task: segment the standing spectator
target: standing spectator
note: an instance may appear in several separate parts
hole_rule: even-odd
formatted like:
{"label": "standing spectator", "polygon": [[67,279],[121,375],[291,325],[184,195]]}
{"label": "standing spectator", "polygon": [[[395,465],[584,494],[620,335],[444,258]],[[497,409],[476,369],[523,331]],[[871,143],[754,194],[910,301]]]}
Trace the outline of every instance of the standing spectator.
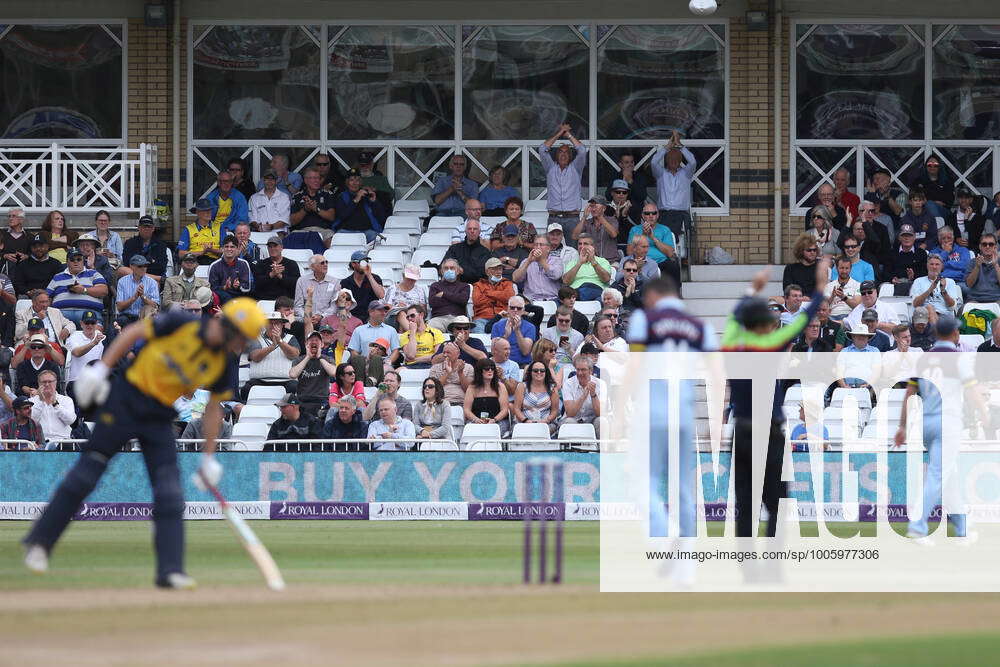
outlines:
{"label": "standing spectator", "polygon": [[608,261],[609,264],[617,264],[619,257],[617,242],[619,225],[617,219],[607,213],[607,200],[602,196],[598,195],[591,198],[579,222],[573,230],[571,236],[579,244],[579,239],[586,234],[591,237],[596,254]]}
{"label": "standing spectator", "polygon": [[403,279],[397,284],[391,285],[385,289],[383,301],[391,306],[387,318],[401,330],[406,329],[405,309],[411,305],[420,304],[426,309],[429,305],[428,292],[426,286],[418,285],[416,281],[420,278],[420,268],[413,264],[406,264],[403,268]]}
{"label": "standing spectator", "polygon": [[22,440],[33,444],[29,445],[22,443],[7,443],[6,448],[11,450],[26,449],[44,449],[44,438],[41,426],[31,417],[34,406],[30,399],[22,396],[12,400],[13,416],[0,426],[0,439],[7,440]]}
{"label": "standing spectator", "polygon": [[427,377],[422,384],[422,399],[415,408],[415,427],[419,429],[416,433],[417,439],[440,439],[453,440],[454,436],[451,421],[450,403],[445,400],[445,391],[440,381],[434,377]]}
{"label": "standing spectator", "polygon": [[159,289],[157,283],[146,274],[147,260],[143,255],[135,255],[129,259],[129,266],[131,273],[123,276],[118,280],[116,306],[122,321],[130,323],[155,314],[160,305]]}
{"label": "standing spectator", "polygon": [[566,245],[561,223],[550,223],[546,230],[546,236],[549,241],[550,247],[550,252],[558,255],[564,268],[578,261],[579,254],[576,248]]}
{"label": "standing spectator", "polygon": [[199,198],[190,212],[197,214],[197,221],[183,228],[177,244],[178,256],[182,259],[188,255],[196,257],[199,264],[208,265],[215,261],[220,256],[220,228],[213,220],[213,207],[211,201],[206,198]]}
{"label": "standing spectator", "polygon": [[489,172],[489,182],[479,193],[478,197],[484,209],[483,213],[488,216],[497,216],[506,215],[506,208],[505,203],[511,198],[518,197],[518,191],[507,184],[509,176],[508,170],[504,166],[498,165],[491,168]]}
{"label": "standing spectator", "polygon": [[600,436],[600,426],[598,420],[602,413],[601,404],[607,394],[607,387],[603,380],[593,376],[593,363],[586,355],[578,354],[574,361],[575,374],[568,377],[563,383],[562,395],[565,415],[562,422],[571,424],[584,423],[594,424],[596,435]]}
{"label": "standing spectator", "polygon": [[374,151],[362,151],[358,154],[357,167],[362,179],[362,185],[374,189],[379,200],[387,211],[392,210],[395,197],[393,188],[384,174],[374,167],[375,155]]}
{"label": "standing spectator", "polygon": [[408,329],[401,334],[399,340],[401,347],[392,357],[392,362],[397,366],[401,356],[407,368],[430,368],[434,352],[438,346],[445,342],[444,334],[439,330],[427,326],[425,322],[426,310],[422,305],[416,304],[406,308],[406,318],[408,322]]}
{"label": "standing spectator", "polygon": [[252,277],[250,265],[246,260],[239,257],[239,246],[235,237],[231,235],[225,238],[222,244],[222,257],[211,264],[209,271],[209,284],[221,305],[234,298],[248,295],[252,288]]}
{"label": "standing spectator", "polygon": [[464,155],[454,154],[449,161],[449,173],[438,176],[431,194],[433,205],[436,210],[436,214],[442,216],[460,216],[464,211],[466,200],[475,198],[479,192],[478,184],[465,176],[467,161]]}
{"label": "standing spectator", "polygon": [[334,381],[328,385],[326,400],[331,406],[338,402],[342,396],[352,396],[358,404],[363,406],[367,403],[363,383],[357,379],[357,373],[354,367],[348,363],[342,363],[332,368]]}
{"label": "standing spectator", "polygon": [[1000,298],[1000,280],[998,274],[997,237],[993,234],[983,233],[980,240],[979,253],[970,264],[968,271],[965,277],[967,288],[966,303],[982,303],[997,302]]}
{"label": "standing spectator", "polygon": [[84,311],[91,310],[101,314],[104,310],[104,299],[108,294],[108,288],[105,278],[92,269],[85,269],[83,254],[78,250],[74,249],[69,252],[66,270],[54,276],[47,289],[53,303],[68,320],[78,323]]}
{"label": "standing spectator", "polygon": [[253,296],[258,300],[275,300],[281,296],[294,297],[296,285],[301,275],[297,262],[283,257],[283,243],[279,235],[271,235],[267,241],[267,249],[268,257],[257,261],[252,265],[253,281]]}
{"label": "standing spectator", "polygon": [[[815,241],[820,248],[821,253],[828,256],[838,255],[840,251],[839,241],[841,232],[832,226],[832,219],[829,212],[825,207],[817,206],[810,211],[807,221],[811,220],[812,226],[808,228],[807,232]],[[869,204],[874,212],[874,204]]]}
{"label": "standing spectator", "polygon": [[585,336],[571,326],[573,309],[563,306],[559,306],[555,314],[555,325],[544,329],[541,335],[541,339],[549,340],[556,346],[556,364],[572,364],[573,353],[583,342]]}
{"label": "standing spectator", "polygon": [[534,325],[523,319],[525,303],[523,298],[519,296],[513,296],[508,299],[506,316],[494,323],[490,332],[492,338],[505,338],[511,346],[510,358],[520,365],[526,364],[530,360],[531,348],[537,336],[537,330]]}
{"label": "standing spectator", "polygon": [[[524,205],[522,200],[516,196],[508,199],[504,205],[505,220],[494,226],[489,234],[484,230],[481,231],[481,237],[488,237],[489,241],[484,243],[494,251],[500,249],[504,236],[511,235],[510,228],[514,227],[516,240],[515,246],[526,251],[532,247],[537,233],[533,223],[522,219]],[[481,228],[483,223],[480,219]]]}
{"label": "standing spectator", "polygon": [[[400,347],[400,339],[396,329],[385,323],[388,307],[381,301],[372,301],[368,307],[368,322],[355,328],[349,340],[348,347],[351,353],[351,363],[359,373],[366,386],[373,386],[382,381],[383,363],[387,355],[395,353]],[[374,344],[377,348],[373,349]]]}
{"label": "standing spectator", "polygon": [[[502,275],[507,280],[512,280],[513,273],[528,256],[529,251],[519,243],[518,228],[513,225],[507,225],[502,232],[501,241],[494,246],[492,256],[500,261],[502,266]],[[535,235],[532,230],[532,247],[533,249]]]}
{"label": "standing spectator", "polygon": [[328,262],[323,255],[316,254],[312,256],[308,262],[313,276],[301,276],[296,282],[294,302],[294,312],[297,317],[302,317],[305,303],[307,290],[312,289],[314,325],[327,315],[333,312],[333,302],[339,292],[339,287],[328,275]]}
{"label": "standing spectator", "polygon": [[859,206],[861,201],[859,196],[851,192],[848,188],[850,181],[850,173],[848,169],[844,168],[840,168],[833,174],[834,194],[834,201],[836,205],[844,209],[851,217],[856,219],[859,215]]}
{"label": "standing spectator", "polygon": [[466,225],[470,220],[474,220],[480,224],[480,242],[489,249],[491,249],[491,243],[490,238],[494,228],[494,224],[482,221],[483,206],[479,199],[466,199],[465,206],[465,219],[458,224],[453,229],[450,241],[451,244],[460,243],[465,240],[466,234]]}
{"label": "standing spectator", "polygon": [[315,417],[319,416],[320,409],[326,406],[331,395],[330,390],[330,379],[339,371],[321,355],[322,337],[318,332],[313,331],[307,336],[305,348],[305,352],[290,369],[289,377],[298,381],[296,393],[299,398],[302,411],[311,416]]}
{"label": "standing spectator", "polygon": [[217,188],[210,192],[206,197],[212,205],[212,214],[213,224],[218,226],[221,238],[231,235],[239,222],[249,222],[247,199],[238,191],[233,189],[234,176],[228,171],[219,171],[217,178]]}
{"label": "standing spectator", "polygon": [[697,165],[697,161],[694,156],[682,143],[679,133],[674,129],[669,145],[658,148],[651,160],[651,168],[657,183],[658,203],[661,212],[660,219],[673,233],[675,238],[683,234],[683,227],[691,225],[690,209],[691,205],[691,185]]}
{"label": "standing spectator", "polygon": [[926,275],[916,278],[911,285],[909,293],[912,299],[912,305],[916,308],[927,305],[931,307],[928,312],[931,317],[929,324],[936,325],[937,316],[949,314],[954,316],[961,311],[963,300],[960,286],[953,280],[942,275],[943,264],[939,255],[933,254],[926,258]]}
{"label": "standing spectator", "polygon": [[836,322],[848,316],[855,307],[861,302],[860,291],[861,283],[853,278],[851,273],[853,266],[849,257],[841,256],[836,260],[836,278],[828,282],[824,290],[824,296],[829,299],[830,315]]}
{"label": "standing spectator", "polygon": [[336,215],[334,194],[322,189],[322,179],[319,173],[313,168],[309,168],[304,171],[304,187],[292,196],[289,220],[291,224],[289,231],[314,231],[319,232],[325,241],[332,236],[331,227]]}
{"label": "standing spectator", "polygon": [[[646,241],[649,258],[658,265],[661,274],[665,273],[672,276],[680,285],[680,266],[676,252],[674,235],[670,228],[660,222],[660,213],[657,209],[655,204],[648,202],[641,206],[641,223],[630,230],[627,240],[630,244],[643,237]],[[643,274],[645,279],[649,280],[654,279],[648,274]]]}
{"label": "standing spectator", "polygon": [[[51,299],[45,289],[40,289],[31,294],[31,305],[17,312],[16,317],[15,338],[19,340],[24,337],[25,333],[32,329],[32,324],[36,325],[38,331],[43,331],[50,340],[57,341],[65,341],[70,334],[76,329],[75,325],[70,321],[56,308],[50,307]],[[35,319],[39,320],[33,323]]]}
{"label": "standing spectator", "polygon": [[[569,124],[563,123],[555,133],[540,146],[539,155],[546,177],[548,220],[549,225],[556,223],[560,225],[566,238],[573,238],[572,233],[579,221],[580,207],[582,196],[581,178],[586,164],[587,148],[573,135]],[[572,144],[572,148],[564,144],[555,149],[555,159],[550,155],[553,145],[561,138],[567,138]]]}
{"label": "standing spectator", "polygon": [[358,250],[351,254],[349,266],[352,273],[340,281],[340,288],[349,290],[352,294],[356,303],[353,314],[360,319],[368,312],[368,305],[374,300],[384,300],[386,292],[380,276],[372,272],[371,262],[364,250]]}
{"label": "standing spectator", "polygon": [[939,217],[946,217],[954,199],[954,182],[946,173],[942,172],[939,158],[935,155],[930,155],[926,160],[923,169],[912,185],[911,189],[918,189],[925,193],[927,201],[927,206],[931,211],[932,216]]}
{"label": "standing spectator", "polygon": [[378,390],[374,398],[363,410],[363,417],[367,420],[371,420],[379,409],[378,404],[383,400],[388,399],[396,403],[396,414],[403,418],[412,419],[413,415],[412,403],[398,394],[401,383],[400,375],[395,371],[387,371],[382,382],[378,386]]}
{"label": "standing spectator", "polygon": [[276,232],[287,229],[290,218],[291,199],[288,194],[277,188],[277,174],[273,169],[269,169],[264,172],[262,179],[263,188],[248,199],[248,215],[252,228],[264,232],[272,231]]}
{"label": "standing spectator", "polygon": [[483,333],[492,322],[500,318],[506,309],[507,302],[516,292],[513,282],[503,277],[503,264],[501,260],[494,257],[486,261],[486,276],[473,286],[472,295],[474,332]]}
{"label": "standing spectator", "polygon": [[396,402],[389,398],[383,398],[378,401],[377,406],[379,418],[369,424],[367,435],[371,439],[382,439],[372,444],[372,449],[379,451],[402,451],[414,449],[414,442],[405,439],[416,439],[416,431],[413,422],[406,418],[399,416]]}
{"label": "standing spectator", "polygon": [[461,268],[460,277],[462,281],[472,284],[479,281],[484,275],[485,263],[491,257],[491,252],[481,241],[481,229],[478,221],[471,219],[466,222],[465,228],[466,232],[464,242],[452,244],[445,253],[442,263],[450,259],[456,260]]}
{"label": "standing spectator", "polygon": [[95,216],[95,229],[89,233],[97,240],[100,249],[98,253],[109,261],[114,269],[118,268],[122,262],[124,246],[121,236],[116,232],[110,229],[111,217],[108,212],[101,210]]}
{"label": "standing spectator", "polygon": [[249,202],[250,198],[258,191],[251,179],[247,168],[247,164],[244,159],[234,156],[229,159],[227,163],[227,170],[233,179],[232,188],[243,195],[245,199]]}
{"label": "standing spectator", "polygon": [[555,433],[559,412],[559,397],[555,381],[549,368],[546,364],[540,361],[532,361],[525,369],[523,381],[519,383],[516,389],[512,408],[516,423],[542,423],[547,425],[551,435]]}
{"label": "standing spectator", "polygon": [[13,276],[9,276],[13,283],[13,287],[17,295],[24,296],[37,289],[45,289],[55,275],[61,272],[63,263],[51,257],[48,243],[44,235],[35,235],[30,238],[29,253],[28,257],[16,265]]}
{"label": "standing spectator", "polygon": [[104,351],[105,334],[98,329],[98,319],[95,312],[85,313],[81,320],[81,330],[73,332],[66,341],[66,348],[70,355],[66,378],[67,382],[66,392],[70,397],[75,397],[74,388],[76,380],[83,368],[101,359]]}
{"label": "standing spectator", "polygon": [[362,185],[362,178],[359,170],[353,169],[348,172],[345,181],[345,188],[337,194],[334,201],[336,218],[333,225],[334,231],[361,232],[365,234],[367,242],[372,243],[382,230],[390,212],[386,208],[378,199],[375,188]]}
{"label": "standing spectator", "polygon": [[[296,173],[289,170],[289,160],[287,155],[281,154],[275,154],[270,161],[270,171],[274,171],[276,178],[276,188],[291,198],[303,188],[303,177]],[[257,184],[258,192],[266,187],[266,182],[263,180]]]}
{"label": "standing spectator", "polygon": [[[466,392],[463,407],[466,423],[477,424],[500,424],[509,417],[509,406],[507,386],[499,381],[496,363],[489,359],[483,359],[476,362],[473,372],[473,379]],[[501,432],[507,431],[502,423]]]}
{"label": "standing spectator", "polygon": [[432,283],[429,287],[428,296],[431,318],[429,324],[434,328],[445,330],[456,317],[465,314],[471,298],[472,287],[467,281],[460,280],[462,269],[457,259],[447,258],[440,265],[441,280]]}
{"label": "standing spectator", "polygon": [[429,378],[435,379],[442,385],[445,398],[451,405],[461,405],[464,401],[464,380],[467,362],[461,358],[459,346],[452,342],[447,342],[442,347],[443,353],[436,357],[437,361],[430,367]]}
{"label": "standing spectator", "polygon": [[[335,406],[329,410],[323,427],[322,438],[327,439],[357,440],[366,438],[368,426],[361,413],[353,396],[345,395],[340,398]],[[338,443],[332,447],[324,444],[324,451],[347,451],[350,446],[348,443]],[[354,443],[356,448],[358,443]]]}
{"label": "standing spectator", "polygon": [[535,241],[534,247],[511,275],[511,279],[518,284],[521,294],[534,303],[557,300],[562,278],[563,271],[562,260],[558,253],[553,251],[547,236],[539,235]]}
{"label": "standing spectator", "polygon": [[161,304],[165,311],[175,304],[181,304],[193,298],[197,288],[201,287],[210,288],[208,280],[194,275],[198,265],[198,257],[192,254],[188,254],[181,261],[181,271],[179,275],[166,278],[161,296]]}
{"label": "standing spectator", "polygon": [[0,237],[4,253],[3,257],[9,263],[13,265],[27,258],[29,253],[29,236],[23,228],[25,214],[23,208],[15,207],[8,210],[8,228],[0,232]]}
{"label": "standing spectator", "polygon": [[608,189],[604,197],[608,202],[608,212],[619,221],[620,225],[627,227],[641,223],[641,201],[638,208],[634,206],[632,201],[629,197],[629,186],[624,180],[616,179]]}
{"label": "standing spectator", "polygon": [[268,323],[263,333],[248,345],[247,352],[249,360],[249,379],[241,391],[241,402],[246,404],[252,386],[263,385],[270,386],[279,385],[284,386],[288,392],[295,388],[296,382],[290,379],[290,372],[293,362],[299,357],[300,349],[292,334],[284,334],[285,319],[280,313],[274,312],[268,316]]}
{"label": "standing spectator", "polygon": [[[155,237],[156,223],[151,216],[141,216],[137,223],[137,235],[125,241],[123,249],[125,259],[140,255],[147,259],[146,275],[160,285],[167,275],[168,254],[170,251],[165,243]],[[124,274],[131,271],[123,266],[118,272]]]}
{"label": "standing spectator", "polygon": [[41,426],[44,439],[49,442],[59,440],[71,439],[71,427],[77,418],[74,403],[69,396],[58,394],[57,389],[58,377],[56,372],[47,370],[39,373],[38,377],[39,389],[38,393],[31,398],[32,406],[31,417]]}
{"label": "standing spectator", "polygon": [[815,266],[819,256],[820,249],[813,235],[806,233],[798,235],[793,247],[793,252],[796,262],[786,265],[784,269],[782,283],[783,289],[787,289],[789,285],[795,284],[801,286],[805,293],[811,294],[814,290],[815,284]]}
{"label": "standing spectator", "polygon": [[50,347],[46,338],[43,334],[36,334],[31,336],[28,346],[29,354],[28,358],[16,365],[16,375],[20,394],[31,396],[37,395],[39,384],[39,375],[44,371],[50,371],[58,376],[59,367],[53,361],[46,359]]}
{"label": "standing spectator", "polygon": [[[301,403],[297,395],[289,392],[274,404],[279,408],[281,416],[272,423],[266,438],[269,443],[264,446],[264,451],[302,451],[304,444],[306,452],[312,449],[312,444],[296,442],[300,440],[320,439],[322,427],[315,416],[309,414],[302,410]],[[279,444],[269,441],[286,441]]]}
{"label": "standing spectator", "polygon": [[942,273],[944,276],[963,283],[972,262],[972,254],[968,248],[955,243],[955,231],[950,227],[946,226],[938,229],[938,246],[929,252],[938,256],[942,259],[943,265]]}
{"label": "standing spectator", "polygon": [[907,284],[926,274],[926,267],[928,254],[926,250],[916,246],[914,228],[910,225],[905,223],[900,225],[896,244],[889,257],[885,272],[893,284]]}
{"label": "standing spectator", "polygon": [[[620,174],[612,183],[605,195],[607,197],[613,197],[613,190],[622,188],[621,180],[627,188],[630,205],[628,215],[630,224],[639,224],[641,220],[640,213],[647,198],[648,190],[651,184],[647,176],[640,171],[636,169],[637,159],[633,149],[625,148],[619,155],[618,163]],[[624,222],[623,218],[619,215],[619,221]]]}
{"label": "standing spectator", "polygon": [[592,238],[585,234],[579,237],[578,242],[580,256],[577,262],[567,266],[562,279],[564,284],[576,289],[580,299],[586,301],[597,300],[604,289],[609,286],[612,278],[612,269],[610,263],[604,258],[596,255]]}

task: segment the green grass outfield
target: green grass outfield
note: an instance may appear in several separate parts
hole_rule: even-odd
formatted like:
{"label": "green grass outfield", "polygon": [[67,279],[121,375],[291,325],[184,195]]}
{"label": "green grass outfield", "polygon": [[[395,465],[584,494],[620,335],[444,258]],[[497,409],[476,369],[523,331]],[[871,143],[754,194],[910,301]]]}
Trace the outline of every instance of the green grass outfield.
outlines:
{"label": "green grass outfield", "polygon": [[105,664],[274,664],[286,661],[350,664],[411,664],[720,665],[979,665],[1000,640],[994,629],[1000,613],[1000,596],[740,594],[599,594],[598,522],[565,523],[566,586],[521,586],[521,523],[513,522],[251,521],[251,525],[279,563],[290,588],[284,594],[269,593],[226,522],[188,521],[188,569],[201,585],[195,593],[155,591],[151,586],[153,563],[148,522],[82,522],[73,524],[53,556],[51,573],[43,577],[30,576],[21,566],[19,541],[28,524],[0,521],[0,665],[28,663]]}

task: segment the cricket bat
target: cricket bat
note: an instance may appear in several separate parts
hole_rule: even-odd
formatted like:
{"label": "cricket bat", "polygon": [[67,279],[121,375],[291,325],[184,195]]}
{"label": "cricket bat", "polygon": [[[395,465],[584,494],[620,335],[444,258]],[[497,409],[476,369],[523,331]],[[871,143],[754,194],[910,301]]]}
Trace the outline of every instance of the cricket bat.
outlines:
{"label": "cricket bat", "polygon": [[209,483],[199,471],[203,483],[220,505],[224,515],[231,525],[251,558],[263,576],[267,585],[271,590],[280,591],[285,590],[285,583],[280,571],[268,550],[237,511],[230,505],[215,486]]}

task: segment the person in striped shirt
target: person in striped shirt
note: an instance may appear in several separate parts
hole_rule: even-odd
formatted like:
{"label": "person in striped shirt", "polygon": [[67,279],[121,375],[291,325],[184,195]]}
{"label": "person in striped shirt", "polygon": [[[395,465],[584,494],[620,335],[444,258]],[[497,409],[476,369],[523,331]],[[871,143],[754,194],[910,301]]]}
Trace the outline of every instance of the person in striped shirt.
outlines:
{"label": "person in striped shirt", "polygon": [[91,311],[101,314],[104,310],[104,299],[108,294],[108,286],[104,277],[94,269],[85,269],[83,254],[75,248],[68,251],[66,270],[55,275],[48,286],[47,291],[52,300],[52,305],[60,310],[65,317],[79,326],[84,312]]}

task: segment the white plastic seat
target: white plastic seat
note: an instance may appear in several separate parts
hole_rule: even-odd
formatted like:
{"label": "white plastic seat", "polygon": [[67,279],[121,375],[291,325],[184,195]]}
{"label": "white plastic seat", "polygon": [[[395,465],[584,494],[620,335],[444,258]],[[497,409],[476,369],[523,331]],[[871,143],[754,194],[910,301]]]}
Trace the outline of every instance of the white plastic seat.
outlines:
{"label": "white plastic seat", "polygon": [[384,226],[384,230],[405,231],[418,233],[421,228],[421,222],[419,217],[412,215],[393,215],[388,217]]}
{"label": "white plastic seat", "polygon": [[562,440],[596,440],[596,432],[593,424],[562,424],[558,429],[557,439]]}
{"label": "white plastic seat", "polygon": [[429,203],[425,200],[400,200],[395,202],[394,209],[394,213],[404,212],[408,213],[412,212],[424,215],[428,215],[430,210]]}
{"label": "white plastic seat", "polygon": [[549,425],[541,423],[518,423],[513,426],[511,434],[511,439],[519,440],[540,441],[550,441]]}
{"label": "white plastic seat", "polygon": [[499,424],[466,424],[461,437],[461,443],[465,446],[462,448],[471,451],[501,451],[501,446],[499,442],[501,436],[501,432]]}
{"label": "white plastic seat", "polygon": [[464,426],[465,422],[464,409],[462,405],[452,405],[450,408],[450,415],[452,426]]}
{"label": "white plastic seat", "polygon": [[[430,267],[420,267],[420,280],[424,280],[428,281],[432,283],[439,280],[439,275],[437,269]],[[412,263],[412,256],[411,261]]]}
{"label": "white plastic seat", "polygon": [[417,401],[421,400],[422,389],[420,384],[416,385],[401,385],[398,391],[398,395],[406,400]]}
{"label": "white plastic seat", "polygon": [[231,438],[235,440],[239,440],[246,444],[247,451],[261,451],[269,429],[269,425],[263,422],[244,422],[242,420],[233,425]]}
{"label": "white plastic seat", "polygon": [[470,337],[480,340],[488,351],[490,349],[492,342],[492,338],[490,334],[486,333],[470,333]]}
{"label": "white plastic seat", "polygon": [[525,202],[525,212],[539,211],[540,212],[547,212],[547,200],[541,199],[532,199]]}
{"label": "white plastic seat", "polygon": [[269,314],[275,310],[275,300],[261,300],[257,302],[259,307],[265,314]]}
{"label": "white plastic seat", "polygon": [[331,239],[331,247],[350,247],[354,250],[363,248],[367,243],[367,238],[364,233],[358,232],[348,232],[336,232]]}
{"label": "white plastic seat", "polygon": [[353,247],[338,246],[340,247],[331,247],[324,252],[324,256],[330,265],[342,265],[346,266],[349,263],[351,254],[359,248]]}
{"label": "white plastic seat", "polygon": [[[447,247],[437,246],[429,246],[427,247],[417,247],[413,252],[410,258],[410,263],[414,264],[421,268],[426,261],[436,265],[441,263],[447,251]],[[438,278],[437,269],[432,268],[422,269],[421,277],[423,278],[423,271],[433,272],[435,282]]]}
{"label": "white plastic seat", "polygon": [[423,382],[429,375],[430,369],[413,369],[402,367],[396,370],[399,374],[401,379],[401,384],[404,386],[415,386],[422,387]]}
{"label": "white plastic seat", "polygon": [[261,247],[265,247],[269,238],[274,234],[271,232],[250,232],[250,241]]}
{"label": "white plastic seat", "polygon": [[458,225],[463,223],[466,220],[460,216],[433,216],[428,223],[428,230],[433,229],[444,229],[451,230]]}
{"label": "white plastic seat", "polygon": [[308,263],[314,253],[310,249],[305,248],[301,249],[284,249],[282,253],[283,257],[294,261],[300,265],[300,266],[304,264],[308,266]]}
{"label": "white plastic seat", "polygon": [[370,259],[372,263],[389,264],[397,265],[401,268],[405,261],[403,253],[401,249],[397,247],[377,246],[368,253]]}
{"label": "white plastic seat", "polygon": [[406,230],[385,230],[381,233],[385,240],[379,239],[379,245],[404,247],[411,248],[413,247],[412,235]]}
{"label": "white plastic seat", "polygon": [[247,405],[264,405],[273,407],[274,403],[283,397],[286,392],[283,386],[275,386],[258,385],[251,387],[248,397]]}
{"label": "white plastic seat", "polygon": [[503,216],[482,216],[480,219],[481,224],[485,225],[494,226],[505,221],[507,217]]}
{"label": "white plastic seat", "polygon": [[240,417],[239,422],[262,422],[269,425],[280,417],[280,411],[278,407],[272,404],[249,404],[244,406],[240,413]]}
{"label": "white plastic seat", "polygon": [[989,303],[969,302],[964,305],[962,311],[963,315],[970,310],[975,309],[992,311],[1000,318],[1000,304],[996,303]]}
{"label": "white plastic seat", "polygon": [[378,391],[377,387],[371,386],[365,386],[364,391],[365,399],[366,403],[370,403],[376,396]]}
{"label": "white plastic seat", "polygon": [[541,307],[543,312],[543,322],[553,315],[557,311],[557,306],[556,302],[552,301],[543,301],[541,302],[536,302],[534,305]]}
{"label": "white plastic seat", "polygon": [[602,309],[603,305],[600,301],[577,301],[574,306],[574,309],[589,318],[593,317],[597,313]]}
{"label": "white plastic seat", "polygon": [[208,265],[200,265],[196,267],[194,275],[197,277],[202,278],[208,279],[210,266]]}
{"label": "white plastic seat", "polygon": [[978,334],[960,334],[960,342],[973,347],[977,347],[983,343],[985,339],[982,335]]}
{"label": "white plastic seat", "polygon": [[430,229],[419,237],[417,247],[436,246],[451,246],[452,228],[447,229]]}
{"label": "white plastic seat", "polygon": [[843,408],[844,400],[849,396],[853,396],[857,402],[859,408],[871,409],[871,395],[867,388],[838,388],[833,391],[830,407]]}
{"label": "white plastic seat", "polygon": [[418,451],[459,451],[459,447],[457,443],[451,442],[427,442],[418,444]]}
{"label": "white plastic seat", "polygon": [[802,388],[801,384],[797,384],[787,388],[784,399],[784,405],[796,405],[801,403],[803,397],[802,394]]}

